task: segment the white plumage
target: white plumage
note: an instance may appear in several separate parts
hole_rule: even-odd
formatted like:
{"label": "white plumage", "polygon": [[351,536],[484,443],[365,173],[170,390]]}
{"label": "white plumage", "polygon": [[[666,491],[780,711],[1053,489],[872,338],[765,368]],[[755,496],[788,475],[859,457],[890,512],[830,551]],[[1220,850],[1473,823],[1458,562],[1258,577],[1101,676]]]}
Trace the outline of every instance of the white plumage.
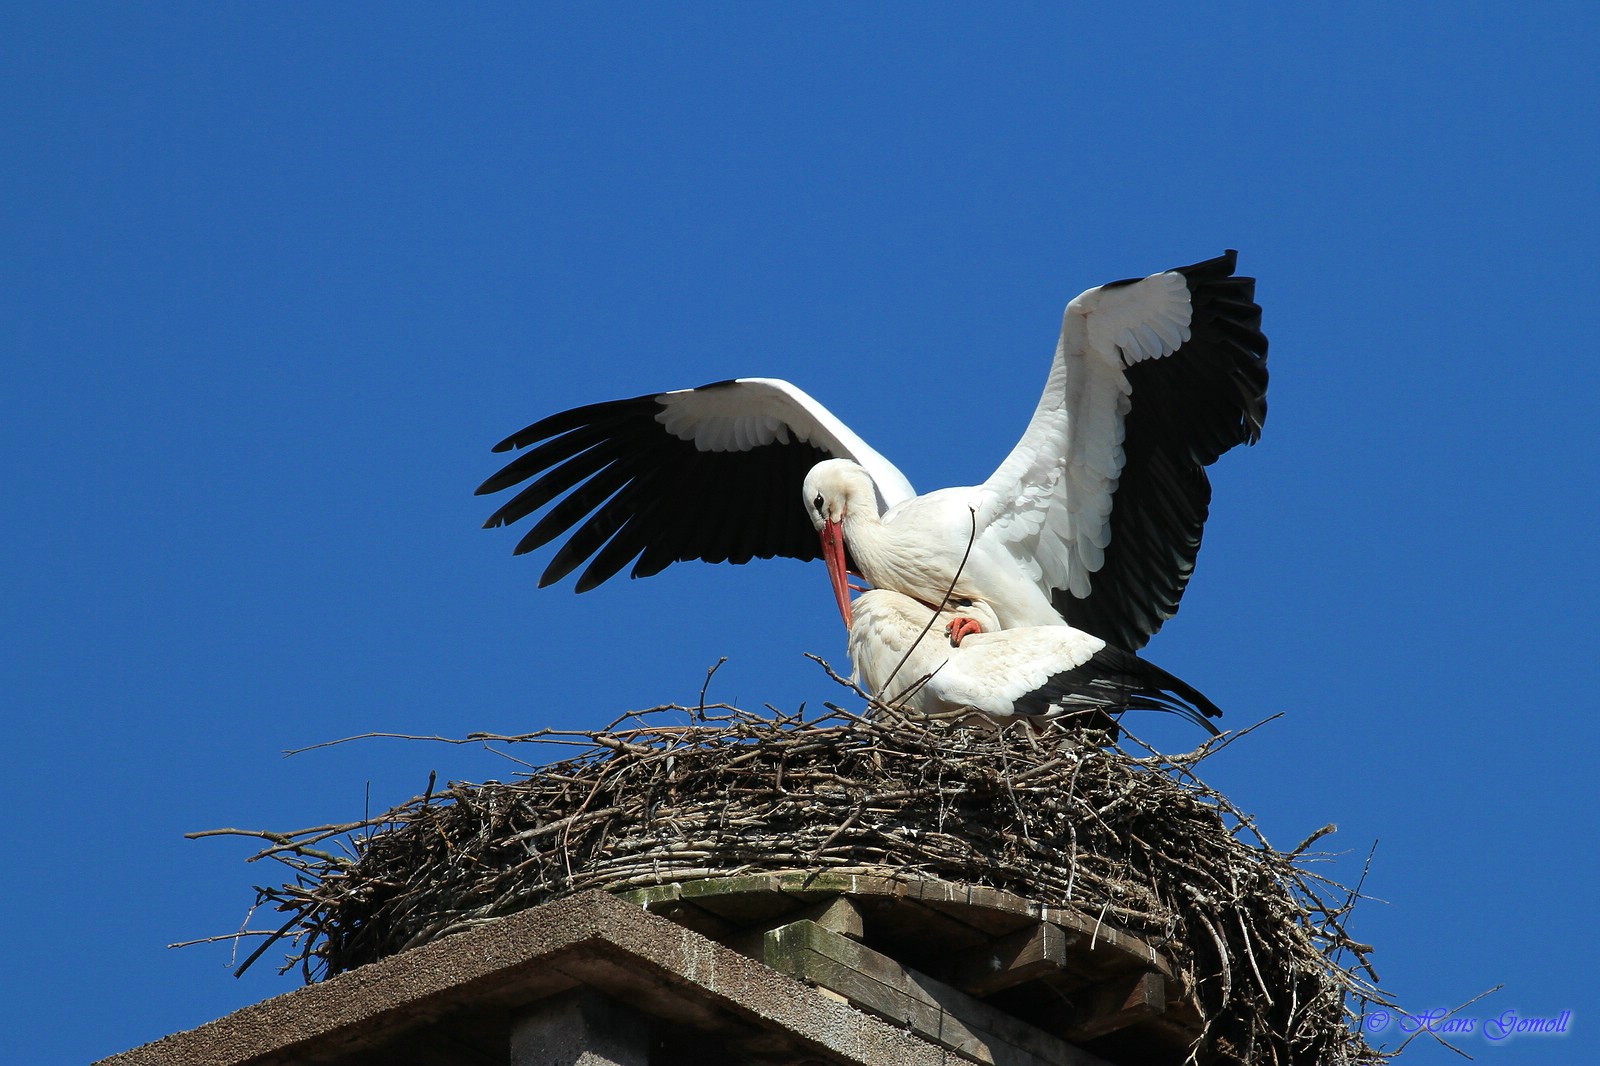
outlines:
{"label": "white plumage", "polygon": [[[883,703],[923,717],[961,717],[977,714],[998,720],[1081,715],[1084,724],[1110,725],[1109,716],[1134,708],[1182,713],[1214,734],[1218,733],[1207,719],[1222,712],[1197,690],[1134,654],[1110,647],[1101,639],[1061,624],[998,630],[998,619],[985,603],[959,601],[938,611],[906,595],[887,590],[870,590],[855,600],[849,647],[858,682]],[[961,618],[971,619],[984,629],[953,642],[952,626]]]}
{"label": "white plumage", "polygon": [[1093,288],[1069,302],[1043,393],[1019,442],[983,484],[919,495],[898,469],[808,394],[781,379],[751,378],[585,406],[545,418],[502,442],[496,450],[533,446],[478,488],[484,494],[534,479],[489,518],[487,526],[508,524],[551,505],[517,545],[523,553],[571,531],[540,579],[547,585],[586,563],[577,590],[591,588],[633,562],[632,576],[653,575],[676,560],[741,561],[774,555],[828,559],[841,612],[849,625],[846,566],[876,585],[938,603],[961,570],[957,596],[988,602],[1001,628],[1068,623],[1129,648],[1138,648],[1175,612],[1197,554],[1211,491],[1203,468],[1228,448],[1257,439],[1265,414],[1266,348],[1252,279],[1233,276],[1234,252],[1193,266]]}

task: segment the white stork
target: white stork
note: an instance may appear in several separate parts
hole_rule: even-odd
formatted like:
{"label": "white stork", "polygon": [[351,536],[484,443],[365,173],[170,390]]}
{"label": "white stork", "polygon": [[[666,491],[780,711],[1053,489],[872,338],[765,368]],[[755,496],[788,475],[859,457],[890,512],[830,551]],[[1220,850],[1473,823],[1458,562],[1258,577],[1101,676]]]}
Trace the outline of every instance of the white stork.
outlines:
{"label": "white stork", "polygon": [[[1107,717],[1131,709],[1160,710],[1184,715],[1215,735],[1220,731],[1206,719],[1221,716],[1221,711],[1196,689],[1138,656],[1074,628],[1059,624],[998,630],[999,620],[982,601],[959,600],[935,611],[921,601],[891,590],[868,590],[855,600],[849,648],[858,681],[881,702],[920,716],[964,718],[975,713],[994,719],[1082,716],[1086,725],[1110,724]],[[968,633],[967,621],[982,630]]]}
{"label": "white stork", "polygon": [[482,484],[479,495],[532,481],[491,515],[485,527],[508,525],[556,501],[516,545],[520,555],[571,531],[539,579],[546,586],[588,561],[575,586],[581,593],[633,563],[633,577],[654,575],[675,561],[745,562],[754,557],[828,558],[842,615],[850,622],[845,565],[875,584],[939,604],[961,570],[956,596],[989,602],[1002,627],[1067,623],[1128,649],[1139,649],[1176,609],[1197,555],[1212,490],[1204,468],[1233,446],[1257,440],[1266,413],[1267,349],[1252,278],[1234,276],[1234,251],[1202,263],[1090,289],[1070,302],[1043,393],[1020,441],[983,485],[917,495],[904,475],[817,401],[784,380],[749,378],[589,405],[548,416],[499,443],[496,452],[533,446]]}

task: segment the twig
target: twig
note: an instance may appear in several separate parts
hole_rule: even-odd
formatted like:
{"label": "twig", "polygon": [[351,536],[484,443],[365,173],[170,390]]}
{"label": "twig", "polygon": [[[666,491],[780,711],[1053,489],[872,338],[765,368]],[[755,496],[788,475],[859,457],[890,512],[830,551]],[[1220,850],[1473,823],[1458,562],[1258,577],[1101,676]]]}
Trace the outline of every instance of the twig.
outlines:
{"label": "twig", "polygon": [[[284,883],[257,889],[257,906],[276,908],[286,921],[275,933],[253,930],[188,943],[259,937],[266,941],[238,968],[242,973],[272,942],[290,941],[289,963],[311,979],[333,974],[548,900],[594,887],[614,890],[759,871],[852,871],[905,878],[930,877],[1012,891],[1045,907],[1072,908],[1092,920],[1096,940],[1114,929],[1156,945],[1199,998],[1207,1046],[1247,1049],[1261,1061],[1380,1061],[1346,1022],[1354,996],[1386,1004],[1365,961],[1370,950],[1344,931],[1367,874],[1353,891],[1306,867],[1326,827],[1286,854],[1273,850],[1248,814],[1199,780],[1198,763],[1262,724],[1168,755],[1125,732],[1124,747],[1100,748],[1066,725],[1051,722],[1037,735],[925,721],[892,713],[812,656],[834,682],[867,700],[868,713],[823,701],[823,713],[749,712],[724,704],[671,705],[619,715],[606,729],[421,738],[429,742],[513,745],[532,770],[512,783],[428,785],[415,799],[359,820],[285,832],[227,827],[189,835],[250,837],[291,875]],[[329,853],[331,839],[355,858]]]}
{"label": "twig", "polygon": [[881,686],[883,691],[887,692],[898,673],[926,636],[937,619],[940,612],[949,604],[951,596],[963,573],[976,539],[976,509],[969,506],[969,513],[971,524],[969,539],[959,563],[949,585],[942,596],[940,603],[930,616],[928,621]]}

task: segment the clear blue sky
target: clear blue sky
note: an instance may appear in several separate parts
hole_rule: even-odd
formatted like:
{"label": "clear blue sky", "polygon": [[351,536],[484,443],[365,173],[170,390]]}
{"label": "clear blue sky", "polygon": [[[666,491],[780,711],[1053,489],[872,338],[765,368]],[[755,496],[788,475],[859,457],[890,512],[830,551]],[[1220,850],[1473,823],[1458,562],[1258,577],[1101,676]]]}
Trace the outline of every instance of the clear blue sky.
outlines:
{"label": "clear blue sky", "polygon": [[[230,825],[284,829],[347,818],[409,798],[427,780],[508,777],[515,767],[477,750],[375,741],[282,758],[282,750],[370,730],[449,734],[600,725],[624,710],[696,698],[707,666],[727,655],[711,698],[785,707],[839,697],[803,652],[846,659],[822,564],[687,565],[583,595],[534,587],[543,559],[512,559],[513,533],[478,529],[491,505],[470,492],[498,464],[488,446],[536,417],[580,403],[741,375],[785,376],[825,400],[924,489],[982,479],[1015,439],[1037,399],[1065,301],[1087,286],[1240,249],[1272,336],[1271,411],[1262,443],[1219,464],[1213,520],[1183,610],[1146,652],[1226,707],[1230,726],[1284,715],[1210,764],[1210,776],[1284,848],[1336,821],[1334,876],[1352,877],[1379,841],[1357,926],[1392,994],[1423,1011],[1505,985],[1469,1015],[1575,1013],[1568,1037],[1462,1042],[1483,1063],[1575,1062],[1600,1056],[1600,1015],[1578,974],[1593,949],[1596,572],[1597,44],[1594,5],[1345,5],[1308,15],[1281,5],[1010,6],[1000,15],[956,5],[611,5],[490,6],[10,3],[0,14],[0,433],[8,827],[0,929],[14,1061],[70,1063],[115,1052],[296,986],[264,962],[235,981],[225,947],[166,950],[166,943],[238,928],[263,869],[243,841],[184,841],[185,831]],[[1415,1046],[1413,1062],[1457,1062],[1448,1051]]]}

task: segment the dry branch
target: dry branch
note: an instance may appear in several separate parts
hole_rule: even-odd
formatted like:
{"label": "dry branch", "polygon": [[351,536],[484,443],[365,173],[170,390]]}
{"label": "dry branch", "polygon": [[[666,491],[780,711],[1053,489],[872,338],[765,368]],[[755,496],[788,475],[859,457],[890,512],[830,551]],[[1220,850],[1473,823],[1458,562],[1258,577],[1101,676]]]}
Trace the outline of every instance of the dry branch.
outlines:
{"label": "dry branch", "polygon": [[[988,730],[831,710],[817,720],[779,712],[761,714],[703,704],[631,713],[595,733],[555,730],[493,739],[537,765],[554,753],[561,757],[511,783],[449,784],[365,821],[286,833],[235,829],[210,831],[251,836],[271,843],[260,853],[290,868],[292,883],[258,888],[258,902],[290,916],[276,936],[292,945],[286,965],[316,980],[552,899],[595,887],[613,890],[758,871],[827,869],[930,877],[1002,888],[1047,905],[1073,908],[1141,936],[1175,962],[1206,1013],[1204,1043],[1238,1050],[1261,1062],[1379,1062],[1350,1024],[1367,1002],[1384,1003],[1367,960],[1372,949],[1345,932],[1357,893],[1308,870],[1321,829],[1287,855],[1270,847],[1250,818],[1197,778],[1195,765],[1232,738],[1211,741],[1186,755],[1132,754],[1060,728]],[[316,847],[341,832],[354,859]]]}

